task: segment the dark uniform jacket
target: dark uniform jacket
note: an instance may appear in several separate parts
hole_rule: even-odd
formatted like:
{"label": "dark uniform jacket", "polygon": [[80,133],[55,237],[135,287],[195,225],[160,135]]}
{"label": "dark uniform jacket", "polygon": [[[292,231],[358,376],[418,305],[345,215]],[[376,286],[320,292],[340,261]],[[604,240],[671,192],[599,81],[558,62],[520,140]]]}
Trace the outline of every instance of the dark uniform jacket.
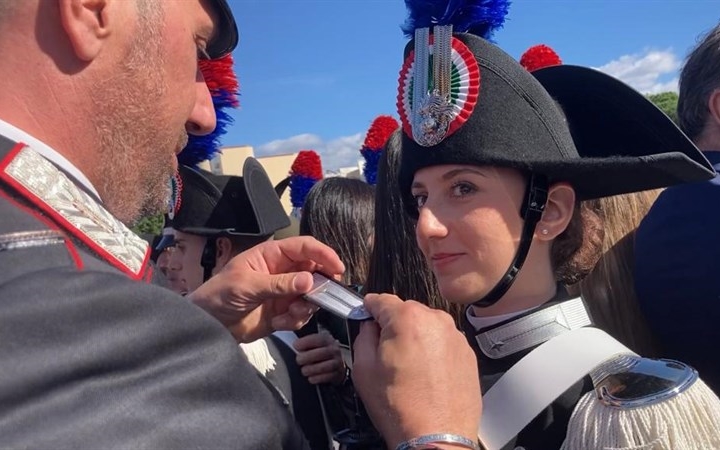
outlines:
{"label": "dark uniform jacket", "polygon": [[308,441],[312,450],[327,450],[330,446],[330,431],[326,429],[319,394],[315,385],[310,384],[307,377],[302,374],[301,368],[296,362],[296,352],[277,337],[271,334],[266,340],[270,354],[276,362],[276,368],[267,374],[268,381],[281,392],[287,405]]}
{"label": "dark uniform jacket", "polygon": [[282,402],[260,379],[254,368],[241,357],[234,339],[215,319],[170,291],[144,282],[151,277],[147,264],[148,249],[57,168],[34,152],[0,138],[0,448],[47,449],[115,448],[136,449],[180,449],[221,448],[256,449],[307,448],[307,444]]}
{"label": "dark uniform jacket", "polygon": [[[519,449],[528,450],[559,450],[565,438],[568,424],[572,413],[576,405],[582,396],[592,389],[592,382],[589,375],[582,380],[570,387],[554,402],[544,410],[534,419],[510,442],[502,450],[510,450]],[[464,316],[463,328],[470,344],[476,354],[481,380],[481,388],[484,395],[500,378],[507,371],[525,356],[538,346],[532,347],[499,359],[492,359],[485,355],[479,347],[474,337],[477,333]],[[556,298],[542,306],[548,307],[569,299],[563,288]],[[484,332],[516,320],[539,310],[539,308],[530,312],[479,331]]]}

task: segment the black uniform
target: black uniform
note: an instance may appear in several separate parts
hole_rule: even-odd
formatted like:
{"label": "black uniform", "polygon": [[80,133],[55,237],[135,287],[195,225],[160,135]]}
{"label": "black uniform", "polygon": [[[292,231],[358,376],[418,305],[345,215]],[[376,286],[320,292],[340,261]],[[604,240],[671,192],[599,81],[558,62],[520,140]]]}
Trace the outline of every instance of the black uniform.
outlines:
{"label": "black uniform", "polygon": [[[307,448],[307,443],[279,398],[261,381],[256,371],[241,357],[234,339],[215,319],[170,291],[141,281],[152,278],[145,258],[123,248],[139,248],[125,229],[107,229],[97,217],[107,213],[84,192],[67,193],[58,179],[67,182],[67,176],[43,159],[44,169],[37,166],[39,156],[0,138],[0,367],[0,448],[236,448],[253,449]],[[63,201],[50,205],[37,196],[37,186],[44,186],[42,197]],[[12,165],[23,161],[24,169]]]}
{"label": "black uniform", "polygon": [[293,415],[313,450],[329,449],[330,444],[330,436],[325,424],[317,388],[309,382],[307,377],[302,374],[301,368],[296,362],[296,353],[278,337],[272,335],[265,339],[270,354],[276,362],[276,368],[267,374],[267,380],[282,392]]}
{"label": "black uniform", "polygon": [[[503,447],[503,450],[512,450],[519,447],[528,450],[553,450],[560,449],[566,436],[567,427],[572,413],[577,403],[583,395],[593,389],[592,380],[587,375],[582,380],[568,388],[564,393],[530,422],[516,437]],[[498,359],[492,359],[485,355],[479,347],[474,337],[477,333],[464,315],[463,326],[469,342],[476,354],[480,373],[481,389],[484,394],[514,365],[538,346],[529,348]],[[517,320],[527,315],[568,300],[566,292],[561,288],[557,297],[540,308],[514,318],[479,331],[485,332],[489,330]]]}

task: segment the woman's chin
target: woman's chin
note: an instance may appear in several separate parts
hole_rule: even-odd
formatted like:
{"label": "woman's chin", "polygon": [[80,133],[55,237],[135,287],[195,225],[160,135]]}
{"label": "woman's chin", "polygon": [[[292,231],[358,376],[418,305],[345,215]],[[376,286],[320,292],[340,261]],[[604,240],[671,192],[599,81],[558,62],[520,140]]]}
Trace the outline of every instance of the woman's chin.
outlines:
{"label": "woman's chin", "polygon": [[439,284],[440,292],[441,296],[450,303],[456,304],[469,305],[480,299],[483,295],[482,290],[472,289],[466,284],[458,282],[446,286]]}

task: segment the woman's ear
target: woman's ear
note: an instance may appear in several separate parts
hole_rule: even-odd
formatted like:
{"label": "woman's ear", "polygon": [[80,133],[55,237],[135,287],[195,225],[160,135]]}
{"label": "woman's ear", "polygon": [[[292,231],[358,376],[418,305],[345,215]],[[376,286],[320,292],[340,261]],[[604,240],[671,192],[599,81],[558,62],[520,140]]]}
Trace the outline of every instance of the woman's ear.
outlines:
{"label": "woman's ear", "polygon": [[709,97],[708,102],[708,109],[713,120],[714,120],[716,129],[720,127],[720,89],[715,89]]}
{"label": "woman's ear", "polygon": [[536,226],[535,234],[535,238],[544,241],[551,241],[561,234],[567,227],[574,213],[576,198],[574,189],[567,183],[557,183],[549,186],[547,203],[541,219]]}
{"label": "woman's ear", "polygon": [[219,270],[223,268],[232,258],[232,244],[231,240],[227,237],[223,237],[216,238],[216,262],[215,267]]}
{"label": "woman's ear", "polygon": [[94,60],[100,52],[110,32],[108,17],[108,0],[58,0],[61,23],[78,59],[87,62]]}

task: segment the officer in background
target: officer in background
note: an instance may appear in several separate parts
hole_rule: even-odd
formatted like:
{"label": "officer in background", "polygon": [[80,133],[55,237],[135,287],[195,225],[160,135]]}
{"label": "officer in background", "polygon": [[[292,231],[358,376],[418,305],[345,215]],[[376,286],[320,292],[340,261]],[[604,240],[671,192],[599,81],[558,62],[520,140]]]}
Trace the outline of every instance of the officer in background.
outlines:
{"label": "officer in background", "polygon": [[[183,295],[193,291],[224,267],[236,255],[272,238],[276,231],[287,227],[290,222],[277,193],[261,164],[255,158],[248,158],[244,161],[242,176],[217,175],[204,170],[180,166],[178,186],[182,186],[179,193],[178,210],[174,212],[172,223],[175,249],[169,263],[171,276],[178,279]],[[284,342],[277,334],[250,342],[240,342],[240,349],[288,406],[314,449],[327,449],[330,441],[317,391],[304,375],[296,361],[296,353],[292,346],[293,342]],[[332,339],[316,350],[327,352],[311,364],[306,365],[304,371],[311,370],[327,360],[336,362],[328,375],[342,381],[346,375],[338,344]],[[317,354],[308,350],[309,355]]]}

